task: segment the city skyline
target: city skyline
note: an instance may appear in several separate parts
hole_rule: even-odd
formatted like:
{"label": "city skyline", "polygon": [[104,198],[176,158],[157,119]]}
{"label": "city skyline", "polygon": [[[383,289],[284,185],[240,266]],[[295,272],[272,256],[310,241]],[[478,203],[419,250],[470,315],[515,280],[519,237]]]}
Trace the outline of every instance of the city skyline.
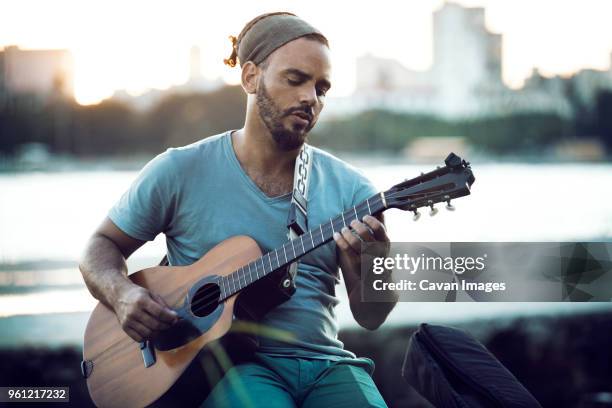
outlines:
{"label": "city skyline", "polygon": [[[441,0],[399,6],[394,2],[383,2],[375,8],[357,5],[350,10],[351,19],[338,24],[337,20],[343,11],[338,5],[315,1],[308,4],[274,1],[256,4],[237,2],[217,5],[214,11],[207,10],[206,5],[187,1],[179,3],[183,10],[166,5],[131,2],[120,7],[118,3],[70,3],[66,1],[54,2],[52,6],[45,2],[25,1],[5,6],[0,21],[0,47],[16,45],[24,49],[69,49],[73,55],[75,63],[74,90],[78,103],[96,103],[122,88],[136,95],[150,88],[165,88],[188,81],[190,48],[197,44],[202,50],[202,70],[205,77],[211,79],[218,77],[229,83],[238,83],[238,70],[225,67],[221,62],[230,52],[229,34],[235,35],[250,18],[270,10],[292,11],[310,21],[329,37],[332,49],[333,87],[330,96],[345,96],[351,94],[355,85],[355,60],[368,52],[378,57],[394,58],[406,67],[417,70],[426,70],[432,64],[432,13],[445,3]],[[606,20],[612,6],[595,0],[558,3],[541,0],[537,2],[489,0],[464,0],[453,2],[468,7],[485,7],[486,26],[490,31],[503,35],[503,78],[505,83],[514,88],[520,87],[535,66],[544,75],[569,75],[584,68],[609,69],[612,46],[612,27]],[[34,15],[29,12],[35,8],[40,11]],[[358,29],[362,26],[371,26],[369,30]]]}

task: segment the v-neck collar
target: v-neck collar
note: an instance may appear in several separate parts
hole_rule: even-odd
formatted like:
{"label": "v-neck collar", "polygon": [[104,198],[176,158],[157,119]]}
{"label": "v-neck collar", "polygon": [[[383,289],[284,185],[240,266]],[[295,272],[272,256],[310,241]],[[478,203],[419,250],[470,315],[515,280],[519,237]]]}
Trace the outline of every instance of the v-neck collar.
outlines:
{"label": "v-neck collar", "polygon": [[224,144],[227,155],[242,179],[250,189],[254,191],[261,199],[269,203],[273,203],[283,201],[290,200],[291,196],[291,192],[282,195],[271,197],[265,194],[248,175],[242,167],[237,157],[233,147],[231,135],[235,130],[229,130],[224,136],[225,142]]}

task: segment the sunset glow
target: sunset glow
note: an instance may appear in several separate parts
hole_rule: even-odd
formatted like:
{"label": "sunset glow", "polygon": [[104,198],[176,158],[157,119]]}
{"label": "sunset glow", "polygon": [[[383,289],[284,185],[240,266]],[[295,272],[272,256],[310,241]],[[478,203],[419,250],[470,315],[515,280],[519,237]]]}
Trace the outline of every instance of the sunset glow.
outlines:
{"label": "sunset glow", "polygon": [[[274,10],[292,11],[309,21],[327,35],[331,44],[334,67],[332,96],[348,95],[353,91],[355,76],[355,58],[368,52],[377,56],[395,58],[409,68],[426,69],[432,62],[431,14],[443,4],[442,0],[404,3],[389,1],[356,4],[347,9],[346,3],[323,1],[207,2],[185,1],[174,2],[114,1],[75,2],[60,0],[52,2],[26,0],[5,2],[0,20],[0,46],[15,45],[25,49],[63,48],[72,51],[75,67],[75,97],[79,103],[87,104],[99,102],[120,88],[137,95],[149,88],[164,88],[185,82],[189,73],[189,49],[194,45],[201,47],[203,75],[208,79],[221,77],[228,83],[238,83],[238,70],[225,67],[221,61],[229,55],[230,47],[227,35],[236,35],[248,20],[261,13]],[[569,74],[583,68],[608,69],[612,50],[612,25],[608,23],[612,10],[612,3],[594,0],[560,2],[552,0],[527,1],[477,0],[460,0],[463,6],[485,6],[487,26],[491,31],[503,34],[503,78],[510,87],[518,87],[535,66],[545,75]]]}

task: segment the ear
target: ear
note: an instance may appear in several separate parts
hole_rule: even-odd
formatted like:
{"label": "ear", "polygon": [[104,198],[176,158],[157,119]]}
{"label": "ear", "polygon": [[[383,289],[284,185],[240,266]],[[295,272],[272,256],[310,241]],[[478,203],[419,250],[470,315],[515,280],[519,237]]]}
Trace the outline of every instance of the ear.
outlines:
{"label": "ear", "polygon": [[258,80],[259,80],[260,70],[252,61],[248,61],[242,66],[241,77],[241,84],[244,90],[248,94],[252,94],[256,93]]}

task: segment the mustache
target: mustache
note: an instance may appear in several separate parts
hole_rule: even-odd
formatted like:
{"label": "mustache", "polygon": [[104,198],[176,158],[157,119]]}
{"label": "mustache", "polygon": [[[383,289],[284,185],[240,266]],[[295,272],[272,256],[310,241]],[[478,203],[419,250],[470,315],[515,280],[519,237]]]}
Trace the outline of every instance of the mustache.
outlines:
{"label": "mustache", "polygon": [[288,116],[292,114],[297,113],[307,116],[308,120],[312,121],[314,114],[312,107],[308,106],[299,106],[301,107],[297,107],[291,108],[286,111],[285,116]]}

